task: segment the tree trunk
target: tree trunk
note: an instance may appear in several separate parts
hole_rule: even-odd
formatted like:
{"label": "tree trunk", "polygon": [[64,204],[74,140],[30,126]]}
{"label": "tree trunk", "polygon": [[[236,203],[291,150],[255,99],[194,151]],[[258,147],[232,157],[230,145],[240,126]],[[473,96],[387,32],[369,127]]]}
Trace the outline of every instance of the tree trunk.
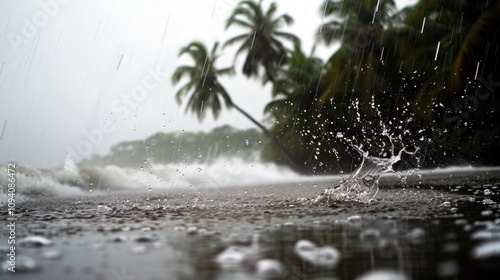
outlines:
{"label": "tree trunk", "polygon": [[305,165],[298,161],[285,150],[282,142],[270,131],[240,107],[232,102],[232,107],[233,107],[242,114],[263,131],[265,136],[271,141],[271,143],[279,153],[281,157],[282,156],[290,163],[293,170],[302,174],[311,173],[306,169]]}

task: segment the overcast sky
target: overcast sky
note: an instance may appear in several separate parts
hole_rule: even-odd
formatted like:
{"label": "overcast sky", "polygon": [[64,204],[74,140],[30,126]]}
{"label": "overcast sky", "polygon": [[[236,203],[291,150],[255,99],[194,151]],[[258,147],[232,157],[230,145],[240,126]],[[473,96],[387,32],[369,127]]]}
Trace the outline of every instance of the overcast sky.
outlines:
{"label": "overcast sky", "polygon": [[[169,79],[177,66],[191,62],[186,58],[177,58],[179,49],[194,40],[199,40],[211,47],[214,41],[224,41],[242,32],[236,28],[224,29],[224,21],[238,0],[191,0],[177,1],[155,0],[61,0],[13,1],[1,0],[0,5],[0,163],[11,161],[33,166],[53,166],[63,162],[68,151],[83,151],[104,154],[111,145],[124,140],[143,139],[156,132],[209,130],[216,126],[227,124],[240,128],[254,127],[244,117],[233,110],[225,110],[216,121],[209,115],[202,124],[191,114],[184,114],[184,106],[175,103],[175,89]],[[309,51],[314,43],[314,35],[322,20],[319,9],[324,0],[306,1],[278,0],[278,14],[288,13],[295,19],[294,25],[286,30],[301,37],[304,50]],[[270,99],[270,88],[262,88],[260,81],[237,76],[222,81],[234,101],[259,120],[264,120],[263,108]],[[234,48],[224,50],[218,66],[223,67],[232,65]],[[320,47],[316,53],[325,60],[333,51],[332,47]],[[400,6],[415,2],[414,0],[397,1]],[[271,1],[263,1],[266,9]],[[241,62],[236,69],[241,72]]]}

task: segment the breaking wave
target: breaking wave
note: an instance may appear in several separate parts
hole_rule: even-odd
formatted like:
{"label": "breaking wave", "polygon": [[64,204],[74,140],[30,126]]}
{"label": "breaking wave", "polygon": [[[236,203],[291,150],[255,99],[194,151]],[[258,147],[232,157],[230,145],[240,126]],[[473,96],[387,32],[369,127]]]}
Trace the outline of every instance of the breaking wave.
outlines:
{"label": "breaking wave", "polygon": [[[20,202],[34,196],[76,196],[93,194],[116,190],[125,190],[143,192],[150,190],[160,190],[172,188],[245,186],[270,182],[285,182],[291,180],[297,180],[300,176],[287,168],[268,163],[253,161],[249,162],[241,158],[219,158],[210,163],[187,163],[155,164],[145,167],[120,167],[115,165],[99,166],[78,166],[67,160],[64,165],[58,168],[48,169],[33,168],[17,165],[16,170],[16,201]],[[0,202],[7,202],[7,165],[0,165]]]}

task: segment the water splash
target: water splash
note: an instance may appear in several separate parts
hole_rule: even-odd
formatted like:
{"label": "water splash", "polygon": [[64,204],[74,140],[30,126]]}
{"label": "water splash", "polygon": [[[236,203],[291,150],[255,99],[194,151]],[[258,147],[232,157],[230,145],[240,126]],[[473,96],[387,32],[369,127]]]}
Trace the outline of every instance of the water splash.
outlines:
{"label": "water splash", "polygon": [[365,203],[370,203],[375,197],[379,190],[379,178],[384,174],[394,172],[393,167],[394,164],[401,160],[401,156],[403,152],[413,155],[418,151],[417,147],[414,152],[408,152],[404,146],[396,155],[393,140],[399,139],[391,136],[384,130],[383,135],[388,137],[392,146],[391,151],[391,157],[386,158],[370,156],[367,152],[363,151],[361,146],[352,145],[362,156],[362,161],[359,167],[344,181],[339,185],[335,187],[325,189],[324,192],[317,197],[313,202],[320,203],[330,203],[336,201],[355,201]]}

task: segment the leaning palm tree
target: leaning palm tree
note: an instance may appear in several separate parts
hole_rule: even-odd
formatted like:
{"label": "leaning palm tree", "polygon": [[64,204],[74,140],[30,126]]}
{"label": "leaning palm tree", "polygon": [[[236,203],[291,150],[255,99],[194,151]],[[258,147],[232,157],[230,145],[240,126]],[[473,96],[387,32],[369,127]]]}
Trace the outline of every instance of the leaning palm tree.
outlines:
{"label": "leaning palm tree", "polygon": [[177,68],[172,77],[172,84],[178,84],[184,76],[189,79],[187,83],[179,89],[176,95],[176,100],[180,104],[187,95],[190,95],[188,101],[186,108],[186,112],[191,111],[195,113],[200,121],[204,119],[207,110],[211,110],[215,119],[218,117],[224,105],[228,108],[234,108],[262,130],[265,136],[269,138],[272,145],[284,159],[288,161],[295,170],[302,172],[304,171],[300,164],[284,149],[282,144],[274,134],[244,110],[233,102],[226,90],[219,81],[218,77],[224,75],[229,75],[234,72],[232,67],[219,69],[216,66],[218,44],[216,41],[210,53],[202,42],[193,42],[180,50],[179,57],[187,53],[192,59],[195,65],[182,65]]}
{"label": "leaning palm tree", "polygon": [[287,13],[275,18],[277,7],[273,2],[265,13],[262,9],[262,1],[257,2],[251,1],[241,1],[235,9],[227,21],[226,28],[233,25],[237,25],[248,30],[248,32],[238,35],[228,40],[224,46],[241,43],[235,57],[246,50],[247,54],[243,68],[243,72],[247,77],[254,76],[258,76],[260,66],[264,67],[268,81],[274,82],[277,69],[288,61],[286,48],[280,40],[283,39],[296,43],[300,40],[290,33],[279,31],[283,25],[289,25],[293,23],[293,20]]}

